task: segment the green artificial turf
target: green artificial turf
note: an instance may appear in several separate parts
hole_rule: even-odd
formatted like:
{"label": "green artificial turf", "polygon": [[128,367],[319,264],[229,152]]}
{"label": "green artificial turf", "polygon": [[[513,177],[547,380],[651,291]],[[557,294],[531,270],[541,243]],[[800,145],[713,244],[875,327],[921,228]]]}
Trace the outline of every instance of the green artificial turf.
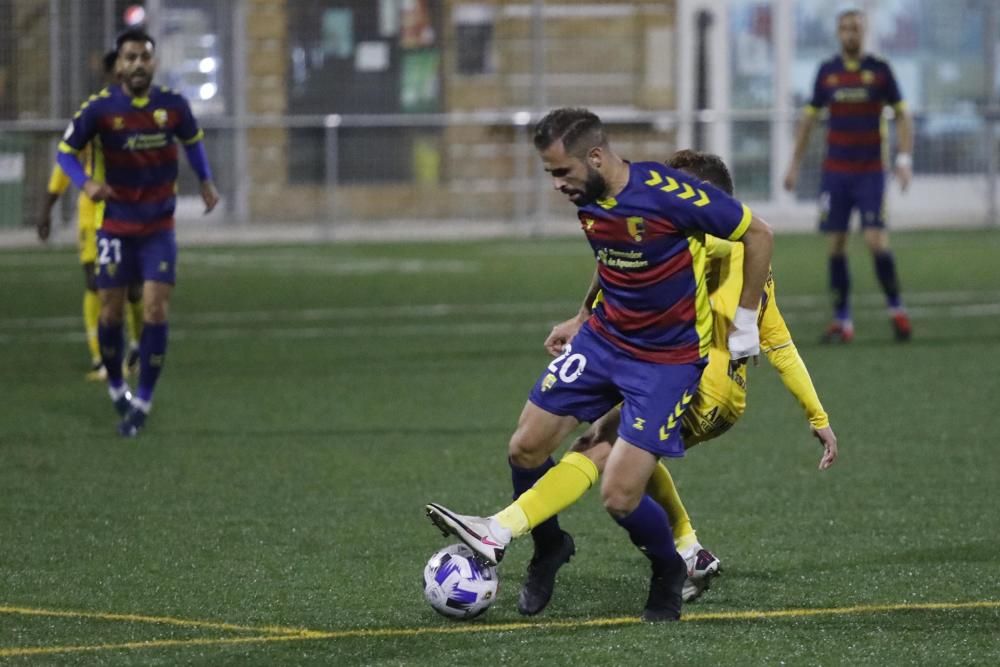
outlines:
{"label": "green artificial turf", "polygon": [[[578,543],[578,555],[562,572],[551,608],[525,625],[515,608],[518,589],[531,542],[514,544],[500,569],[500,599],[480,621],[463,624],[439,618],[424,602],[419,582],[425,560],[446,542],[423,516],[423,504],[434,500],[468,513],[491,513],[510,501],[506,443],[530,387],[548,361],[541,344],[551,324],[574,313],[594,264],[583,239],[392,245],[388,244],[182,248],[167,361],[147,430],[130,442],[115,436],[115,416],[103,386],[83,381],[88,362],[80,320],[81,274],[71,251],[0,250],[0,656],[18,664],[574,664],[1000,664],[1000,515],[997,511],[1000,374],[1000,234],[993,232],[920,232],[892,237],[916,334],[910,344],[895,344],[864,246],[851,245],[858,336],[850,346],[824,347],[816,342],[828,316],[824,242],[816,236],[778,236],[774,263],[779,302],[841,441],[841,459],[830,471],[816,471],[820,455],[798,406],[766,363],[752,370],[748,414],[734,430],[670,465],[702,542],[722,559],[725,572],[679,625],[647,626],[635,622],[645,598],[649,566],[604,512],[594,491],[561,518]],[[824,610],[837,612],[746,615],[742,611]],[[930,603],[979,603],[983,606],[927,608]]]}

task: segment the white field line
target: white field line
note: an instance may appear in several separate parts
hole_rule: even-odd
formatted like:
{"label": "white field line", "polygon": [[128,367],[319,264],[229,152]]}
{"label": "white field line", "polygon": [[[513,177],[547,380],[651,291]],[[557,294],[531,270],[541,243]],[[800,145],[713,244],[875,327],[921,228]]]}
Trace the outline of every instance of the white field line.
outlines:
{"label": "white field line", "polygon": [[[422,305],[372,306],[315,308],[291,310],[271,310],[200,313],[177,317],[185,324],[195,325],[216,324],[243,324],[357,320],[368,321],[379,319],[432,319],[462,315],[489,315],[510,316],[551,313],[554,318],[559,314],[576,307],[571,301],[561,302],[533,302],[478,304],[450,304],[442,303]],[[42,329],[77,326],[81,318],[74,316],[23,318],[0,318],[0,329]]]}
{"label": "white field line", "polygon": [[[575,311],[577,303],[570,301],[466,304],[440,303],[417,305],[332,307],[289,310],[267,310],[204,312],[187,315],[180,313],[175,316],[174,324],[181,326],[268,324],[284,325],[302,322],[396,320],[431,320],[465,315],[510,316],[534,315],[555,322]],[[995,315],[1000,308],[1000,292],[984,291],[917,292],[904,296],[913,317],[986,317]],[[825,320],[828,315],[828,299],[821,296],[798,296],[778,299],[779,306],[786,317],[794,321]],[[80,323],[79,315],[49,317],[0,317],[0,331],[20,332],[24,330],[77,329]],[[882,312],[884,304],[880,294],[864,294],[854,299],[855,309],[859,314],[876,314]]]}
{"label": "white field line", "polygon": [[[324,326],[286,326],[290,323],[309,321],[305,318],[290,319],[286,314],[279,318],[266,321],[263,326],[261,320],[247,319],[242,321],[245,326],[224,326],[204,328],[192,320],[183,320],[180,325],[174,324],[170,332],[172,340],[230,340],[238,338],[275,339],[300,339],[387,338],[403,336],[418,337],[506,336],[513,334],[542,335],[557,321],[559,317],[527,318],[519,317],[514,321],[481,320],[452,323],[448,322],[398,323],[377,325],[371,322],[360,322],[349,324],[331,324]],[[987,317],[1000,317],[1000,303],[970,304],[947,307],[921,307],[909,309],[915,320],[944,318],[949,319],[963,319]],[[0,343],[16,342],[20,345],[35,343],[80,343],[84,337],[81,331],[37,327],[29,330],[25,328],[0,334]],[[829,315],[824,311],[785,313],[787,319],[793,323],[825,322]],[[229,320],[217,314],[212,321],[216,324],[233,325],[241,322]],[[569,306],[565,304],[559,312],[569,312]],[[73,329],[78,328],[79,322],[73,318]],[[261,315],[254,313],[243,313],[238,315]],[[539,309],[528,311],[541,314]],[[275,326],[265,326],[268,321]],[[532,308],[543,304],[531,304]]]}
{"label": "white field line", "polygon": [[[482,270],[482,264],[478,261],[444,259],[440,260],[424,259],[372,258],[358,259],[295,255],[279,256],[269,255],[205,254],[181,256],[179,266],[180,275],[195,274],[203,268],[251,270],[255,273],[269,275],[349,275],[354,276],[473,273]],[[50,283],[56,280],[66,280],[65,260],[58,265],[48,265],[41,271],[33,271],[29,273],[14,273],[4,276],[4,283]],[[0,261],[0,270],[28,266],[37,267],[39,262],[19,262]]]}
{"label": "white field line", "polygon": [[[468,322],[453,324],[409,324],[386,326],[360,325],[285,328],[277,327],[229,327],[205,329],[171,327],[170,340],[231,340],[235,338],[279,339],[328,339],[332,341],[348,337],[373,338],[393,338],[401,336],[428,336],[437,338],[459,336],[507,335],[521,333],[536,335],[547,330],[554,324],[553,320],[540,321],[496,322]],[[0,334],[0,345],[16,341],[20,345],[35,343],[81,343],[84,333],[63,331],[28,334]]]}
{"label": "white field line", "polygon": [[364,275],[442,273],[472,273],[481,270],[481,264],[475,261],[459,260],[408,259],[388,258],[344,259],[317,257],[308,257],[289,255],[284,257],[235,254],[199,254],[181,258],[181,270],[186,265],[197,265],[218,268],[242,267],[268,273],[289,274],[311,273],[329,275]]}

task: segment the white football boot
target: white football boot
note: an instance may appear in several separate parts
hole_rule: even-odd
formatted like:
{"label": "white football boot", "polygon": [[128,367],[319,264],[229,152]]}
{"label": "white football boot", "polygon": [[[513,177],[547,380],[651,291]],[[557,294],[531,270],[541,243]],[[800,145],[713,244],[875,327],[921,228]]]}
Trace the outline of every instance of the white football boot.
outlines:
{"label": "white football boot", "polygon": [[438,504],[432,503],[426,506],[426,514],[444,535],[454,535],[475,552],[478,558],[489,565],[497,565],[503,558],[506,546],[511,542],[511,534],[491,518],[457,514]]}
{"label": "white football boot", "polygon": [[688,573],[682,592],[683,601],[687,602],[698,598],[704,591],[709,589],[711,579],[721,571],[721,561],[713,554],[696,542],[692,547],[681,553],[687,565]]}

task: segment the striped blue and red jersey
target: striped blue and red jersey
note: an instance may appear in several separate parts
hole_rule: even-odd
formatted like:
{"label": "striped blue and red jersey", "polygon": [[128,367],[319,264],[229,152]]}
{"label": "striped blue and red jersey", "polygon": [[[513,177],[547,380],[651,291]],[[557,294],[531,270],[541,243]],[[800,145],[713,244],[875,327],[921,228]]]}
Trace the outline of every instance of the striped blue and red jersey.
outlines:
{"label": "striped blue and red jersey", "polygon": [[630,163],[629,181],[621,194],[578,208],[578,217],[597,259],[602,297],[587,324],[607,341],[636,358],[656,363],[681,364],[698,362],[706,356],[711,342],[712,318],[705,282],[705,234],[735,240],[740,238],[752,222],[750,209],[712,186],[656,162]]}
{"label": "striped blue and red jersey", "polygon": [[118,86],[109,86],[88,99],[74,117],[59,146],[62,153],[76,153],[89,143],[93,143],[94,157],[93,178],[109,184],[115,196],[105,202],[100,227],[112,234],[126,236],[142,236],[173,228],[178,176],[178,141],[187,145],[195,144],[203,137],[186,99],[181,95],[165,87],[153,86],[145,98],[132,98]]}
{"label": "striped blue and red jersey", "polygon": [[806,109],[807,113],[815,113],[824,107],[829,107],[827,151],[823,166],[824,171],[839,173],[868,173],[884,171],[884,144],[885,126],[882,115],[884,106],[889,105],[899,110],[904,103],[889,63],[872,55],[866,55],[859,61],[846,61],[839,54],[821,65],[816,77],[812,99]]}

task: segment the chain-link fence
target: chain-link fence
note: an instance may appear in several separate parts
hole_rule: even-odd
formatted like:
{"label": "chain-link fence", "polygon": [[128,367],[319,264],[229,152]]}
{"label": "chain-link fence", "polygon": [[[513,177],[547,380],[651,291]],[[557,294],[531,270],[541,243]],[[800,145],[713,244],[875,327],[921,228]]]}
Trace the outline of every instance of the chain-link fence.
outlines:
{"label": "chain-link fence", "polygon": [[[818,63],[836,51],[832,3],[783,0],[698,0],[613,2],[441,0],[149,0],[141,5],[120,0],[0,0],[0,230],[24,229],[41,206],[57,140],[76,107],[101,85],[100,59],[129,20],[145,25],[157,40],[158,81],[184,93],[206,131],[206,145],[224,201],[217,214],[201,219],[193,176],[183,167],[178,219],[233,231],[304,222],[337,229],[393,220],[414,228],[440,221],[532,231],[565,228],[573,212],[549,187],[530,143],[530,125],[552,106],[577,105],[595,108],[610,125],[615,150],[632,159],[665,159],[674,148],[694,146],[718,152],[730,162],[740,195],[780,227],[812,227],[823,135],[815,131],[797,193],[784,193],[779,180],[789,158],[797,110],[807,98]],[[916,121],[915,181],[905,198],[893,190],[889,201],[894,225],[997,225],[997,166],[1000,10],[992,0],[937,3],[920,0],[867,1],[872,49],[889,57]],[[72,196],[61,209],[64,220],[72,219]]]}

